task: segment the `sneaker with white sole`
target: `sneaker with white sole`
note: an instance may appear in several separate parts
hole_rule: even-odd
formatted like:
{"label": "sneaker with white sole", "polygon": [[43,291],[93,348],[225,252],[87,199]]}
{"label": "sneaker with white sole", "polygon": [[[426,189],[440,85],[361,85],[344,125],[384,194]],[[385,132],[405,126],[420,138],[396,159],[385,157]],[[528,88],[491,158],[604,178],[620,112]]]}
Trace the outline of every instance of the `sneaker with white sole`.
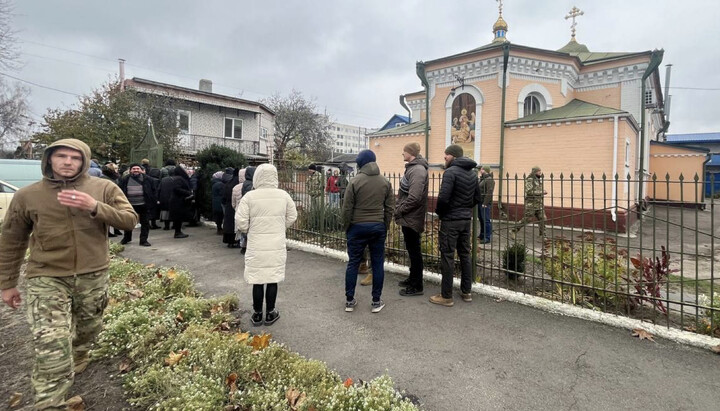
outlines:
{"label": "sneaker with white sole", "polygon": [[345,311],[348,312],[353,312],[355,307],[357,304],[356,298],[355,300],[354,298],[350,301],[346,301],[345,306]]}
{"label": "sneaker with white sole", "polygon": [[462,300],[465,302],[472,302],[472,293],[461,293]]}
{"label": "sneaker with white sole", "polygon": [[377,300],[379,301],[373,301],[371,304],[371,309],[372,313],[377,313],[381,311],[384,307],[385,305],[383,301],[381,300]]}

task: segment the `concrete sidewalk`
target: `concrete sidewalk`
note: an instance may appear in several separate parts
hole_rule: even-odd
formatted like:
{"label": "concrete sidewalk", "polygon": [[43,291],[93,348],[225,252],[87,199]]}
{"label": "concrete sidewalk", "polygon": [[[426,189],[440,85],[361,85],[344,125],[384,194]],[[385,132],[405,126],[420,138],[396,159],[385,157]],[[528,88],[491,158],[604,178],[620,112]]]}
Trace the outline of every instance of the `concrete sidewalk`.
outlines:
{"label": "concrete sidewalk", "polygon": [[178,240],[172,239],[172,232],[156,230],[150,232],[151,248],[139,247],[136,241],[126,247],[125,256],[142,262],[186,268],[195,275],[199,289],[209,296],[234,293],[239,296],[243,324],[257,332],[265,330],[291,349],[311,358],[324,361],[344,378],[369,380],[387,372],[394,380],[397,387],[428,410],[531,409],[535,410],[580,409],[630,409],[717,410],[720,401],[720,355],[659,339],[654,343],[633,338],[628,331],[581,320],[554,315],[521,305],[475,296],[473,303],[464,303],[458,296],[454,307],[446,308],[429,303],[428,297],[440,291],[435,284],[427,284],[424,297],[399,297],[397,283],[403,276],[386,275],[383,299],[387,305],[379,314],[370,313],[370,288],[358,286],[356,296],[359,304],[354,313],[344,313],[344,262],[298,251],[289,251],[286,281],[280,284],[277,306],[281,313],[281,319],[271,327],[250,327],[251,289],[242,279],[243,259],[238,249],[227,249],[212,228],[198,227],[185,230],[191,237]]}

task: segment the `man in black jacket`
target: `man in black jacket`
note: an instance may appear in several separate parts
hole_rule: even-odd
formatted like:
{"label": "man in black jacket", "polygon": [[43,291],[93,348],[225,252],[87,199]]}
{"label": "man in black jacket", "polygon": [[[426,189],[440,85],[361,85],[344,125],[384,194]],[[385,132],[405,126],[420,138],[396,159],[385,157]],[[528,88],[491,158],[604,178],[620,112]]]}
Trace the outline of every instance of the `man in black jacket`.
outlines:
{"label": "man in black jacket", "polygon": [[[150,246],[148,239],[150,225],[149,218],[156,206],[157,200],[155,185],[152,178],[145,175],[144,170],[140,164],[135,163],[130,165],[129,174],[121,179],[119,186],[138,215],[141,226],[140,241],[140,246]],[[132,230],[126,230],[120,244],[127,244],[132,241]]]}
{"label": "man in black jacket", "polygon": [[456,248],[461,264],[461,296],[464,301],[471,302],[472,298],[471,290],[472,282],[471,249],[470,240],[473,209],[480,200],[478,180],[475,168],[478,163],[464,156],[463,150],[461,146],[454,144],[446,148],[444,157],[446,170],[443,175],[435,212],[441,220],[439,235],[439,247],[441,255],[441,270],[442,274],[441,293],[430,298],[430,302],[449,307],[454,305],[452,290],[454,267],[454,256]]}

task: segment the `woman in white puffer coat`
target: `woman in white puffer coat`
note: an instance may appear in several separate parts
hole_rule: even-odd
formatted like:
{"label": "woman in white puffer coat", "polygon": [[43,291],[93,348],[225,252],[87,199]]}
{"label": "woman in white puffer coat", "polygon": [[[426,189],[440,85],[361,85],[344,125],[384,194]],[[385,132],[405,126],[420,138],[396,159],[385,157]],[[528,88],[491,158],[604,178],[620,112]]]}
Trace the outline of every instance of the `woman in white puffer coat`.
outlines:
{"label": "woman in white puffer coat", "polygon": [[286,249],[286,229],[296,221],[297,213],[295,203],[288,193],[278,187],[278,171],[273,165],[265,164],[259,166],[255,172],[253,182],[253,190],[243,196],[236,210],[235,225],[237,231],[249,234],[245,262],[244,277],[246,282],[253,285],[253,305],[254,313],[250,320],[255,326],[263,324],[263,295],[266,305],[265,325],[272,325],[279,317],[279,313],[275,306],[279,281],[284,281],[287,254]]}

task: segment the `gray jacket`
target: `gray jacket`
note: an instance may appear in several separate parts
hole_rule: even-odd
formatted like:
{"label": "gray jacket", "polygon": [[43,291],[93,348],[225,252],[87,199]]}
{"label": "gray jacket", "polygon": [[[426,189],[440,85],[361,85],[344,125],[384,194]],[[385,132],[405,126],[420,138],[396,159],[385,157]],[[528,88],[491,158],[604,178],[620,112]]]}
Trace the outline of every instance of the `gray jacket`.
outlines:
{"label": "gray jacket", "polygon": [[400,187],[398,193],[397,205],[394,214],[395,220],[398,225],[408,227],[419,233],[423,232],[425,228],[425,221],[427,210],[428,184],[428,164],[426,160],[420,156],[419,156],[405,165],[406,170],[400,182]]}

